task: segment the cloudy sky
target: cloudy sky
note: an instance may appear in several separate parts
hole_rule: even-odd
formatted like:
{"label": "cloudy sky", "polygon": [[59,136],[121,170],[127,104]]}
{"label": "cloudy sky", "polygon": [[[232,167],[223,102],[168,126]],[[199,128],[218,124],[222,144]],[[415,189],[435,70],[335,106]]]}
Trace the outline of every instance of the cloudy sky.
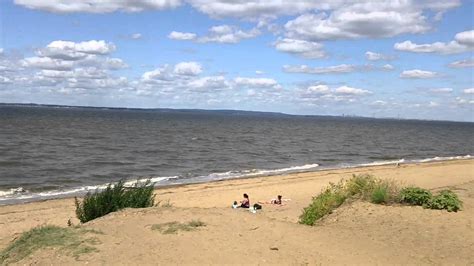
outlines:
{"label": "cloudy sky", "polygon": [[379,0],[375,1],[341,0],[322,1],[240,0],[26,0],[0,0],[0,102],[21,103],[40,103],[116,107],[230,109],[284,112],[294,114],[347,115],[474,121],[474,60],[473,1],[449,0]]}

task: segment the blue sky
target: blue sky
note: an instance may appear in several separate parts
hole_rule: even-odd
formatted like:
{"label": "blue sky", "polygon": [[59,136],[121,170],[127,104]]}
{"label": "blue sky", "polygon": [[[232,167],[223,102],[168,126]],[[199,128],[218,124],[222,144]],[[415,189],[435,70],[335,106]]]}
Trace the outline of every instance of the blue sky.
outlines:
{"label": "blue sky", "polygon": [[68,0],[0,0],[0,102],[39,103],[117,107],[231,109],[284,112],[294,114],[347,115],[474,121],[473,55],[474,41],[472,1],[405,0],[395,1],[303,1],[252,0],[248,1],[203,0],[72,1]]}

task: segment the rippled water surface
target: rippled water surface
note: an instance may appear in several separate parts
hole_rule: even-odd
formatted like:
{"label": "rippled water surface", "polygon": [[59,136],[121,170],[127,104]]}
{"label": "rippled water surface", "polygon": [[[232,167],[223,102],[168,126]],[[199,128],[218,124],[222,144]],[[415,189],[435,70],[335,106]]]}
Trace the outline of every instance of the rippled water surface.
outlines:
{"label": "rippled water surface", "polygon": [[[367,119],[270,115],[235,112],[164,111],[93,109],[85,108],[0,107],[0,189],[4,195],[65,190],[79,187],[96,185],[124,178],[154,177],[163,184],[216,179],[240,176],[253,173],[272,173],[259,170],[273,170],[277,173],[286,171],[315,169],[317,165],[321,167],[338,167],[365,163],[405,159],[406,160],[474,154],[474,123],[382,120]],[[22,191],[11,191],[20,187]]]}

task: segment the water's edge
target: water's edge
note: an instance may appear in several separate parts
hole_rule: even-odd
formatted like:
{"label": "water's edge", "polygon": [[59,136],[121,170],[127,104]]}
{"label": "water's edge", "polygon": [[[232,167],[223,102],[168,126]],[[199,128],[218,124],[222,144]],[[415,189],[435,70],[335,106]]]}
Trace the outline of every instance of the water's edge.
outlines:
{"label": "water's edge", "polygon": [[[137,182],[144,182],[148,180],[155,184],[156,188],[170,187],[195,184],[215,182],[217,181],[241,179],[262,177],[267,176],[274,176],[299,173],[316,172],[331,170],[349,169],[389,165],[412,164],[474,159],[473,155],[465,155],[463,156],[437,157],[420,159],[407,160],[403,159],[397,160],[378,161],[353,165],[347,164],[340,164],[335,167],[321,167],[317,164],[311,164],[270,170],[258,169],[238,171],[232,171],[221,173],[212,173],[206,176],[197,176],[192,178],[180,179],[176,176],[162,177],[146,177],[126,181],[125,186],[132,186]],[[89,192],[103,189],[109,185],[109,183],[91,186],[85,186],[63,190],[56,190],[40,192],[29,192],[21,187],[13,188],[6,190],[0,190],[0,206],[21,204],[56,199],[70,198],[78,196],[82,196]]]}

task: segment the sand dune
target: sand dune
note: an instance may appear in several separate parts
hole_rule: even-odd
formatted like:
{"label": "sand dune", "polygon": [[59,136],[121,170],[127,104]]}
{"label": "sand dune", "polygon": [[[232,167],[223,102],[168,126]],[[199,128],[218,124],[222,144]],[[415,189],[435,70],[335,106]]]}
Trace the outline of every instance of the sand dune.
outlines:
{"label": "sand dune", "polygon": [[[312,264],[474,264],[474,242],[474,160],[455,161],[395,166],[387,166],[332,170],[318,172],[225,181],[160,189],[156,191],[158,200],[172,202],[172,207],[156,207],[145,209],[128,209],[95,220],[81,226],[102,231],[97,246],[98,252],[82,255],[78,259],[62,254],[56,250],[41,250],[18,264],[120,264]],[[374,205],[366,202],[356,202],[344,205],[313,227],[296,224],[302,208],[308,205],[312,197],[328,184],[358,173],[370,173],[383,178],[393,178],[407,185],[417,185],[436,190],[448,187],[456,191],[464,202],[464,210],[455,214],[444,211],[426,210],[420,207]],[[0,249],[4,247],[22,232],[40,224],[53,224],[64,226],[70,218],[75,224],[73,200],[67,199],[0,207]],[[278,194],[291,199],[285,206],[264,205],[263,210],[255,214],[241,209],[235,210],[230,208],[231,201],[240,199],[243,192],[250,194],[251,201],[268,200]],[[164,234],[152,229],[152,225],[175,221],[186,222],[198,219],[207,225],[192,231],[181,231],[176,234]]]}

